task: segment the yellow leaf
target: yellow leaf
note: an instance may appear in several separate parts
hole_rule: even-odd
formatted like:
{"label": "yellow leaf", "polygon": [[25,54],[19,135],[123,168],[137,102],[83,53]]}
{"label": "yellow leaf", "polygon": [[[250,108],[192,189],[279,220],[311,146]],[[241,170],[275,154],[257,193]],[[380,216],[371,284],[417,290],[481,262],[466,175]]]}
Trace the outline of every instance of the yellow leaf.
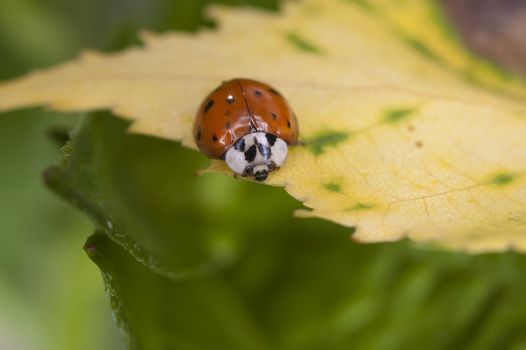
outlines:
{"label": "yellow leaf", "polygon": [[[161,35],[143,34],[145,46],[115,54],[85,53],[77,60],[0,85],[0,110],[37,105],[68,111],[106,109],[133,121],[130,131],[181,141],[188,147],[195,148],[191,133],[194,114],[202,98],[223,80],[235,77],[248,77],[267,82],[279,88],[289,100],[298,117],[303,145],[293,148],[285,165],[269,177],[267,184],[282,186],[310,209],[300,211],[298,215],[324,218],[357,229],[352,238],[366,242],[389,241],[409,237],[413,240],[472,251],[526,250],[526,89],[523,81],[499,71],[490,64],[465,52],[439,18],[439,13],[431,1],[357,0],[312,0],[287,4],[280,14],[263,13],[252,9],[213,8],[210,13],[219,23],[218,30],[204,30],[196,34],[173,33]],[[229,173],[223,162],[213,161],[211,170]]]}

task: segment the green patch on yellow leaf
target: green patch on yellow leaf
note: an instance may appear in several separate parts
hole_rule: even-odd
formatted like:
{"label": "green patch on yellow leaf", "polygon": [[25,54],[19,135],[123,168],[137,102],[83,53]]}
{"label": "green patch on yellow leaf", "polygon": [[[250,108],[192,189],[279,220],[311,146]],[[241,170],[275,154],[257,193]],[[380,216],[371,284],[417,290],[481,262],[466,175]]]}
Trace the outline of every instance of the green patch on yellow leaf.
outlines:
{"label": "green patch on yellow leaf", "polygon": [[384,112],[383,120],[388,123],[397,123],[411,117],[416,110],[416,108],[394,108],[396,109],[391,109]]}
{"label": "green patch on yellow leaf", "polygon": [[[524,153],[526,146],[526,85],[522,79],[502,72],[492,64],[467,52],[453,36],[433,1],[359,0],[307,0],[300,2],[287,2],[278,16],[253,10],[215,7],[208,12],[218,23],[217,29],[193,34],[168,33],[161,35],[143,33],[144,46],[113,54],[85,53],[77,60],[0,85],[0,110],[38,105],[60,110],[77,111],[107,109],[131,121],[130,131],[182,142],[187,147],[195,149],[192,132],[193,117],[201,100],[223,80],[239,77],[254,78],[274,85],[288,100],[297,115],[302,143],[290,149],[288,159],[279,170],[269,175],[267,185],[281,186],[310,209],[301,215],[324,218],[348,227],[356,227],[355,239],[365,242],[391,241],[408,237],[417,241],[473,251],[526,250],[526,207],[526,160]],[[216,160],[211,170],[229,174],[228,168]],[[214,254],[204,252],[205,260]],[[410,119],[411,125],[399,127]]]}
{"label": "green patch on yellow leaf", "polygon": [[350,210],[359,211],[372,209],[376,206],[375,205],[363,203],[357,203],[356,205],[348,209]]}
{"label": "green patch on yellow leaf", "polygon": [[410,37],[405,37],[405,39],[404,39],[411,48],[412,48],[417,52],[426,58],[430,59],[438,63],[440,63],[440,59],[428,46],[418,39]]}
{"label": "green patch on yellow leaf", "polygon": [[516,175],[508,173],[500,173],[493,177],[491,181],[492,184],[502,186],[507,185],[512,183],[516,177]]}
{"label": "green patch on yellow leaf", "polygon": [[362,9],[367,11],[370,12],[374,11],[374,8],[369,1],[365,0],[346,0],[349,1],[349,2],[358,6]]}
{"label": "green patch on yellow leaf", "polygon": [[324,131],[315,135],[304,140],[305,147],[315,155],[318,156],[325,152],[328,147],[334,147],[348,139],[350,135],[348,133],[339,131]]}
{"label": "green patch on yellow leaf", "polygon": [[311,42],[306,39],[297,33],[295,32],[291,32],[287,33],[286,38],[294,47],[303,52],[319,54],[323,52],[318,46]]}
{"label": "green patch on yellow leaf", "polygon": [[331,182],[324,184],[324,188],[331,192],[339,193],[342,191],[341,184],[337,182]]}

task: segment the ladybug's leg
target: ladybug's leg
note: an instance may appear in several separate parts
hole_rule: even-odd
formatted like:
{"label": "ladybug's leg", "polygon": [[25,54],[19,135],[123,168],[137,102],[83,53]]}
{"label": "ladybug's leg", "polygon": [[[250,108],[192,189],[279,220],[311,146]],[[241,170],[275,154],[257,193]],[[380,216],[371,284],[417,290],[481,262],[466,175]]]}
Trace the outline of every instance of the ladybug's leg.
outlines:
{"label": "ladybug's leg", "polygon": [[240,174],[235,172],[234,171],[233,176],[236,179],[243,178],[249,176],[246,174]]}

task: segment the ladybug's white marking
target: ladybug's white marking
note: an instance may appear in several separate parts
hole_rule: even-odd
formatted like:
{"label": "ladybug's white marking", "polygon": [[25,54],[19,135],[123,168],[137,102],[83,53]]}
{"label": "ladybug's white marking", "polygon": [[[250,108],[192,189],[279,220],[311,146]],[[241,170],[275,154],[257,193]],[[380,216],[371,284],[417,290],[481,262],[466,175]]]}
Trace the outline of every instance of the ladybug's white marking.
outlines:
{"label": "ladybug's white marking", "polygon": [[265,180],[269,172],[273,171],[283,163],[287,156],[288,148],[287,143],[280,138],[274,135],[263,132],[254,132],[247,135],[240,139],[226,152],[225,159],[226,163],[234,172],[243,176],[253,176],[256,180],[261,181]]}

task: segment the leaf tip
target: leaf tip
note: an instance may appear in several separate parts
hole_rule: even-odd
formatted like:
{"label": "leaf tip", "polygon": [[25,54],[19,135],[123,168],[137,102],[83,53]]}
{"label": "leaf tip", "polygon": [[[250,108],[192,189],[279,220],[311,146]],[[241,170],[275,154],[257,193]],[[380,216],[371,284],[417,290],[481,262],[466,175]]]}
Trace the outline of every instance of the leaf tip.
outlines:
{"label": "leaf tip", "polygon": [[91,260],[100,267],[102,260],[102,254],[101,250],[104,245],[105,241],[108,238],[102,233],[96,232],[87,239],[83,247],[83,249]]}
{"label": "leaf tip", "polygon": [[56,188],[60,177],[60,168],[56,166],[52,166],[45,169],[42,173],[42,178],[44,182],[44,183],[47,187],[52,189]]}

